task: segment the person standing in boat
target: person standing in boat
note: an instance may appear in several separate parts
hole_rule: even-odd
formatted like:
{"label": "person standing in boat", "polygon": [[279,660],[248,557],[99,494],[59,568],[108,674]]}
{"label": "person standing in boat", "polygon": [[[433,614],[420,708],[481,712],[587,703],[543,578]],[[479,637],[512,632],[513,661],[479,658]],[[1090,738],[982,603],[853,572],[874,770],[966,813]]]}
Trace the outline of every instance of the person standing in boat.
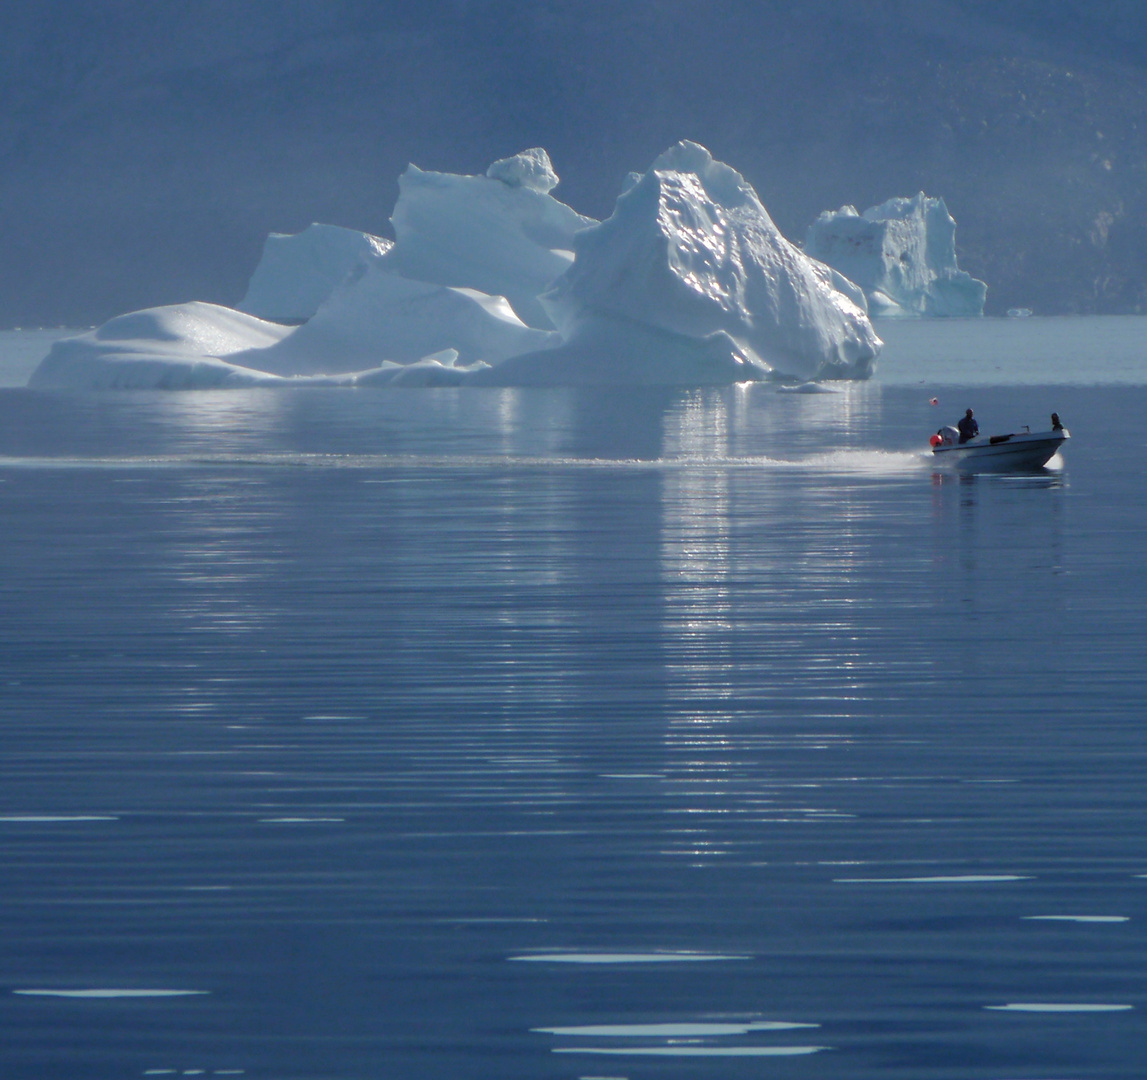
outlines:
{"label": "person standing in boat", "polygon": [[1061,421],[1057,412],[1051,413],[1052,431],[1064,431],[1063,426]]}
{"label": "person standing in boat", "polygon": [[959,443],[963,444],[976,437],[979,432],[978,422],[974,419],[973,410],[968,408],[963,418],[960,419],[957,426],[959,433]]}

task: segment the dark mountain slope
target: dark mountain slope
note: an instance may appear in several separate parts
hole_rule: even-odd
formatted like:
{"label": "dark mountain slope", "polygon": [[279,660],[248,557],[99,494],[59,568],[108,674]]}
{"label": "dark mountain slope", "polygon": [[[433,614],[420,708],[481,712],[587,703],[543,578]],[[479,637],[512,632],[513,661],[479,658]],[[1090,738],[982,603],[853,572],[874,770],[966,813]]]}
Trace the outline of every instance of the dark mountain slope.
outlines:
{"label": "dark mountain slope", "polygon": [[385,233],[399,173],[409,160],[428,168],[473,172],[527,145],[547,146],[564,181],[557,194],[585,213],[607,215],[625,172],[643,168],[669,143],[688,136],[748,175],[784,232],[798,240],[818,211],[850,202],[862,207],[918,189],[944,196],[958,222],[962,265],[990,283],[989,310],[1020,304],[1044,311],[1147,311],[1147,108],[1147,32],[1137,4],[965,0],[756,2],[659,0],[620,4],[557,0],[540,4],[432,0],[418,5],[352,0],[70,0],[9,0],[0,20],[0,325],[93,322],[127,309],[191,298],[236,302],[269,230],[294,231],[317,219]]}

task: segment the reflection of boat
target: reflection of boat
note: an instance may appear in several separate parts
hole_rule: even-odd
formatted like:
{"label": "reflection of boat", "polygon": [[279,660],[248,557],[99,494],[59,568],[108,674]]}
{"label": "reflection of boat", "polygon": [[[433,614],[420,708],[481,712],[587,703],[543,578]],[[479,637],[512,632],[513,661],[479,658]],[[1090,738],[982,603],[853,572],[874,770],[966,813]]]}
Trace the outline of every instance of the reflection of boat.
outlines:
{"label": "reflection of boat", "polygon": [[937,464],[964,469],[991,471],[1038,469],[1046,465],[1070,436],[1066,429],[1060,427],[1049,431],[1032,432],[1026,428],[1020,432],[1000,435],[980,436],[961,444],[955,428],[943,428],[933,439],[933,457]]}

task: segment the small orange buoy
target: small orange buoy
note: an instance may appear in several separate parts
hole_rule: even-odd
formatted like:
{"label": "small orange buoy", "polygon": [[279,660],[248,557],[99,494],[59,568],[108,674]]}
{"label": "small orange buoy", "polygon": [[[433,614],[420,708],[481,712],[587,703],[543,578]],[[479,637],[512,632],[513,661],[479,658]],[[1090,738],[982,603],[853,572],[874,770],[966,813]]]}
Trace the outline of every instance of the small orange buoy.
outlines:
{"label": "small orange buoy", "polygon": [[930,399],[929,404],[936,407],[939,403],[937,396]]}
{"label": "small orange buoy", "polygon": [[942,443],[942,437],[938,434],[934,434],[929,438],[930,445],[934,448]]}

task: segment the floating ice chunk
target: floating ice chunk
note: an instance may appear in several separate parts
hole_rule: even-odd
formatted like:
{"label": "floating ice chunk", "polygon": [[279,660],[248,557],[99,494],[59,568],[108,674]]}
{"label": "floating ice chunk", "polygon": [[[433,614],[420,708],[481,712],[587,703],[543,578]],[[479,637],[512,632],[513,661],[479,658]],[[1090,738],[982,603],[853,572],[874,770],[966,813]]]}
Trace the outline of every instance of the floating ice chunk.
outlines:
{"label": "floating ice chunk", "polygon": [[[860,294],[835,271],[810,259],[782,237],[751,186],[735,171],[695,143],[682,142],[663,153],[643,177],[620,196],[609,220],[576,234],[575,263],[541,299],[554,322],[572,345],[607,321],[613,329],[628,327],[626,349],[612,350],[618,367],[636,350],[642,363],[656,354],[658,337],[673,336],[709,350],[718,334],[731,345],[713,358],[721,366],[739,365],[738,378],[864,378],[871,374],[880,344],[860,303]],[[638,348],[643,333],[649,338],[645,350]],[[670,366],[685,351],[678,347]]]}
{"label": "floating ice chunk", "polygon": [[552,323],[536,298],[571,264],[574,234],[596,222],[581,215],[538,188],[523,185],[511,186],[501,179],[424,171],[411,164],[399,179],[400,194],[391,219],[397,241],[386,262],[406,278],[443,285],[462,286],[505,297],[519,317],[529,325],[552,330]]}
{"label": "floating ice chunk", "polygon": [[489,295],[470,288],[411,281],[377,265],[359,271],[332,295],[312,319],[270,347],[230,357],[233,362],[281,375],[332,374],[378,367],[384,360],[406,365],[447,349],[455,349],[457,362],[466,366],[480,360],[494,365],[516,354],[548,348],[559,341],[557,333],[526,327],[503,297]]}
{"label": "floating ice chunk", "polygon": [[873,316],[982,316],[988,286],[958,268],[954,240],[956,224],[942,198],[929,198],[921,192],[913,198],[894,198],[859,215],[854,206],[823,212],[807,231],[804,247],[806,254],[834,268],[864,289]]}
{"label": "floating ice chunk", "polygon": [[314,223],[298,234],[271,233],[266,239],[261,259],[250,281],[246,294],[237,309],[263,319],[285,322],[299,322],[310,318],[320,306],[349,275],[379,261],[394,244],[390,241],[367,233],[327,224]]}
{"label": "floating ice chunk", "polygon": [[531,148],[513,156],[496,161],[489,166],[486,175],[493,179],[499,180],[511,187],[520,187],[547,194],[558,185],[559,181],[546,150],[542,148]]}

